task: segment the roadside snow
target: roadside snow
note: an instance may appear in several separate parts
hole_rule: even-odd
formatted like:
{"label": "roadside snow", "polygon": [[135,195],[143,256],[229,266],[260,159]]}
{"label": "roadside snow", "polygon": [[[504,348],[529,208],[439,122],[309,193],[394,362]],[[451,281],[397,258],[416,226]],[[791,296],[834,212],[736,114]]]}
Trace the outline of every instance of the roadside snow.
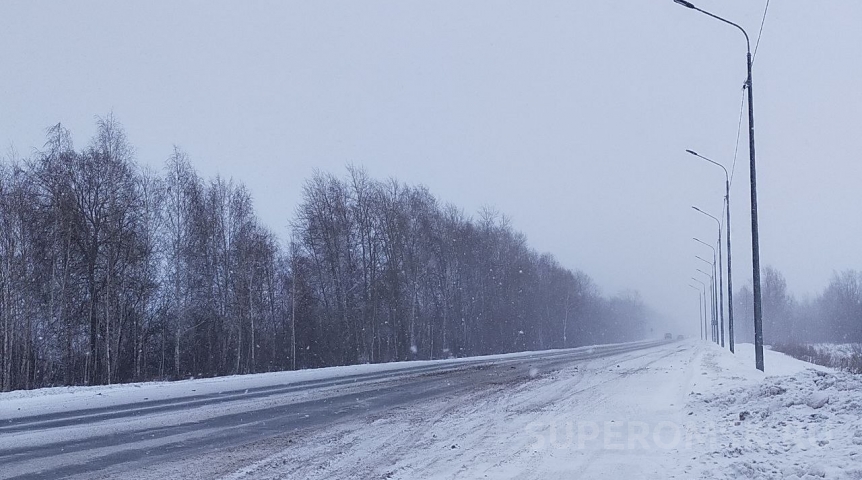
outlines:
{"label": "roadside snow", "polygon": [[547,353],[561,353],[613,346],[618,344],[611,344],[598,347],[583,347],[565,350],[533,351],[452,359],[399,362],[332,367],[315,369],[182,380],[169,382],[148,382],[95,386],[57,387],[7,392],[0,392],[0,421],[24,417],[80,410],[113,407],[151,401],[163,401],[228,392],[237,392],[280,385],[289,385],[302,382],[332,380],[379,373],[390,373],[394,375],[418,368],[441,368],[456,367],[473,363],[501,360],[509,360]]}
{"label": "roadside snow", "polygon": [[[764,350],[764,363],[766,375],[792,375],[809,369],[813,369],[832,372],[833,370],[827,367],[812,364],[772,350],[767,346]],[[757,371],[754,369],[755,355],[754,345],[749,343],[735,344],[735,355],[727,355],[728,359],[734,359],[739,361],[738,365],[728,364],[728,368],[731,368],[744,371],[746,370],[758,377]]]}
{"label": "roadside snow", "polygon": [[858,343],[846,343],[842,344],[824,343],[814,344],[813,347],[820,353],[828,355],[837,361],[845,360],[855,355],[862,354],[862,344]]}
{"label": "roadside snow", "polygon": [[848,371],[852,373],[862,373],[862,344],[858,343],[850,344],[817,344],[813,345],[814,350],[821,356],[826,358],[816,358],[817,363],[823,363],[837,369]]}
{"label": "roadside snow", "polygon": [[[766,373],[755,370],[753,345],[739,344],[735,355],[709,342],[683,341],[611,356],[581,360],[556,371],[535,370],[513,379],[362,416],[353,416],[320,428],[287,432],[242,446],[189,457],[180,462],[151,464],[133,472],[119,468],[89,473],[81,478],[104,478],[177,479],[216,478],[231,480],[294,478],[312,479],[419,478],[437,479],[476,478],[505,479],[583,478],[616,479],[862,479],[862,377],[812,365],[771,350],[765,350]],[[54,389],[50,392],[0,394],[0,417],[10,414],[3,409],[20,401],[30,412],[55,407],[53,400],[90,407],[93,397],[107,397],[107,404],[134,399],[190,395],[379,372],[442,364],[456,365],[470,360],[374,365],[142,385],[89,388]],[[1,440],[11,444],[22,441],[13,434]],[[531,353],[491,357],[503,360]],[[219,414],[203,408],[194,415]],[[63,435],[74,435],[76,427],[69,427]]]}
{"label": "roadside snow", "polygon": [[700,351],[695,342],[678,342],[644,350],[578,362],[558,371],[542,372],[488,388],[484,386],[466,394],[438,399],[340,423],[326,429],[284,435],[214,455],[201,456],[182,465],[165,465],[137,472],[139,478],[222,478],[228,480],[292,478],[316,479],[333,478],[349,479],[554,478],[688,478],[697,465],[681,436],[688,411],[685,404],[699,366],[693,363]]}
{"label": "roadside snow", "polygon": [[689,405],[701,421],[697,428],[711,432],[715,439],[712,445],[704,454],[700,478],[729,479],[811,479],[818,478],[841,479],[862,479],[862,377],[806,363],[776,352],[765,350],[765,367],[769,376],[744,365],[753,363],[753,345],[741,345],[734,357],[712,345],[704,351],[702,362],[708,382],[693,391]]}
{"label": "roadside snow", "polygon": [[[768,375],[755,369],[753,345],[738,345],[736,356],[714,345],[700,342],[683,342],[641,352],[587,361],[559,371],[541,373],[532,380],[423,405],[421,409],[403,408],[379,417],[356,420],[302,436],[289,436],[231,451],[232,459],[217,469],[205,459],[198,459],[190,479],[221,475],[224,480],[295,478],[494,479],[594,478],[615,479],[643,478],[760,479],[862,479],[862,389],[860,378],[812,365],[769,350],[764,353]],[[150,472],[149,479],[164,475],[166,470]]]}

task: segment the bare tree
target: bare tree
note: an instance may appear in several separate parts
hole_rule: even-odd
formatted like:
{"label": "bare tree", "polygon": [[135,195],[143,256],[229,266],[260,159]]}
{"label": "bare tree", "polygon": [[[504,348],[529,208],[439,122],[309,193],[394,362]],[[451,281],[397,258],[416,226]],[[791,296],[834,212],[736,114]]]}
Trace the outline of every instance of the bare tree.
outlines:
{"label": "bare tree", "polygon": [[[59,384],[97,384],[156,378],[217,375],[346,364],[471,355],[570,346],[638,338],[649,310],[634,292],[605,299],[587,275],[564,268],[550,254],[537,254],[503,214],[484,208],[474,220],[452,205],[444,205],[425,187],[373,179],[361,168],[348,166],[346,179],[317,171],[306,183],[292,226],[292,237],[287,249],[257,220],[250,192],[234,179],[201,180],[184,152],[175,146],[161,175],[139,167],[121,125],[111,114],[96,121],[97,133],[85,149],[76,152],[69,133],[59,124],[49,128],[45,148],[26,161],[0,161],[0,390]],[[858,331],[852,277],[836,278],[818,304],[842,305],[830,318],[850,333]]]}

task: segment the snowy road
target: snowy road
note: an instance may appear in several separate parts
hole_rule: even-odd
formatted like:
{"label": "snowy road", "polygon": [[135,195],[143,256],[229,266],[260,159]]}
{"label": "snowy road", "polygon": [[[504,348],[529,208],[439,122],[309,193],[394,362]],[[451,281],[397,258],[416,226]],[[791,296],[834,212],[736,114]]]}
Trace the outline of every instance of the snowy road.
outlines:
{"label": "snowy road", "polygon": [[709,343],[690,340],[618,345],[450,361],[360,366],[164,383],[0,394],[0,478],[14,478],[269,479],[389,479],[440,478],[543,479],[548,478],[649,479],[861,479],[862,471],[862,377],[804,363],[767,350],[767,375],[753,368],[753,346],[738,345],[736,356]]}
{"label": "snowy road", "polygon": [[206,471],[182,469],[168,474],[205,478],[235,468],[236,461],[221,462],[235,451],[253,451],[251,460],[268,450],[265,445],[306,438],[345,423],[370,421],[397,411],[431,412],[438,405],[527,384],[534,380],[591,359],[626,355],[643,356],[665,342],[645,342],[628,344],[440,362],[417,362],[242,377],[161,384],[161,390],[149,385],[123,386],[62,391],[41,397],[8,395],[0,398],[0,478],[51,478],[74,475],[91,478],[95,475],[125,476],[133,472],[170,469],[194,457],[205,459]]}

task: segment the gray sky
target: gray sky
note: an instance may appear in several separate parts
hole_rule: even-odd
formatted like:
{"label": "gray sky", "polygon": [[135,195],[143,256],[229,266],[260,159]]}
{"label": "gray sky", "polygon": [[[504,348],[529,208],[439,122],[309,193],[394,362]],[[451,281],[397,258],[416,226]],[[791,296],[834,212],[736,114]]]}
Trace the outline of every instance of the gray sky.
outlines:
{"label": "gray sky", "polygon": [[[342,174],[347,163],[364,165],[372,176],[425,184],[439,197],[472,213],[489,204],[508,214],[537,250],[553,252],[564,265],[586,271],[609,295],[625,288],[637,289],[652,306],[696,330],[697,297],[687,284],[698,262],[693,256],[710,252],[689,239],[694,235],[713,240],[715,223],[688,208],[693,204],[720,215],[724,180],[721,170],[684,153],[688,147],[731,167],[745,70],[744,40],[737,30],[666,0],[534,1],[78,2],[0,1],[0,144],[26,154],[44,143],[44,128],[59,121],[71,129],[80,148],[94,132],[94,117],[113,111],[126,128],[140,163],[160,168],[175,143],[185,149],[202,175],[235,176],[252,190],[261,219],[284,237],[304,180],[317,168]],[[772,2],[754,69],[762,264],[780,268],[797,297],[822,291],[834,270],[862,267],[862,188],[862,119],[862,3],[857,0],[779,0]],[[746,123],[743,119],[736,179],[731,190],[736,286],[751,282]],[[742,24],[756,39],[764,0],[698,0],[697,5]]]}

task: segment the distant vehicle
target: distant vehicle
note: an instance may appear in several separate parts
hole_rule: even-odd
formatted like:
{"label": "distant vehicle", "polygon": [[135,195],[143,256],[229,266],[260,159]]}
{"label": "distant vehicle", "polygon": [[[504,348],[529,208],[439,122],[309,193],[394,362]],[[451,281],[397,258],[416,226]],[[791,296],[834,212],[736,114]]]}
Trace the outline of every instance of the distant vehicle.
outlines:
{"label": "distant vehicle", "polygon": [[677,338],[677,340],[684,340],[685,338],[685,336],[683,335],[678,335]]}
{"label": "distant vehicle", "polygon": [[673,339],[673,335],[670,333],[666,333],[664,337],[667,340],[671,340]]}

